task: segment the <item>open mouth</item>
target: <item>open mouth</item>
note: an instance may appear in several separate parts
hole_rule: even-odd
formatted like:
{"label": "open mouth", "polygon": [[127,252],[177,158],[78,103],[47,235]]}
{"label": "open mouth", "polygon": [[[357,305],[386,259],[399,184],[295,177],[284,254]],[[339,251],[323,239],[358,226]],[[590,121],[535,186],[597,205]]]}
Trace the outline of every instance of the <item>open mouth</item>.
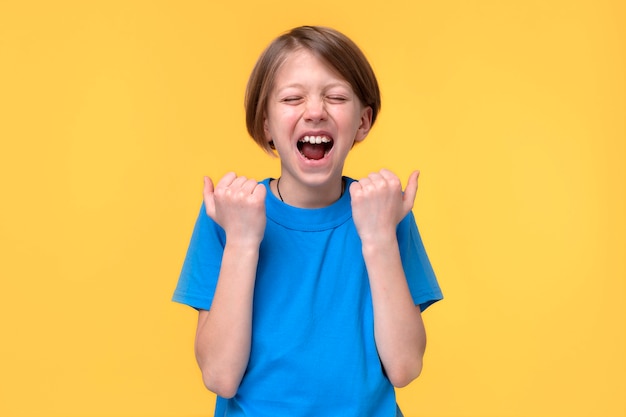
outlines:
{"label": "open mouth", "polygon": [[305,158],[312,160],[319,160],[325,157],[332,148],[333,146],[333,140],[326,136],[305,136],[299,140],[297,144],[298,149]]}

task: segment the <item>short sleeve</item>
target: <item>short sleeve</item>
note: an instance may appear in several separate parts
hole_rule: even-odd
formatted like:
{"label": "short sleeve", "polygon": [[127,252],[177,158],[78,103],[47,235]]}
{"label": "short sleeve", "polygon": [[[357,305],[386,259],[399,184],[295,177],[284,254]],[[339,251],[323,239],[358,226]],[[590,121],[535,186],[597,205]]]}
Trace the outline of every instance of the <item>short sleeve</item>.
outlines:
{"label": "short sleeve", "polygon": [[220,270],[222,257],[225,244],[225,234],[222,228],[213,221],[206,213],[203,203],[200,212],[197,218],[182,269],[172,300],[176,302],[188,305],[196,309],[210,310]]}
{"label": "short sleeve", "polygon": [[415,305],[419,305],[422,311],[437,301],[443,299],[443,295],[424,247],[413,213],[411,211],[399,224],[397,230],[398,241],[400,250],[401,258],[409,288],[414,301]]}

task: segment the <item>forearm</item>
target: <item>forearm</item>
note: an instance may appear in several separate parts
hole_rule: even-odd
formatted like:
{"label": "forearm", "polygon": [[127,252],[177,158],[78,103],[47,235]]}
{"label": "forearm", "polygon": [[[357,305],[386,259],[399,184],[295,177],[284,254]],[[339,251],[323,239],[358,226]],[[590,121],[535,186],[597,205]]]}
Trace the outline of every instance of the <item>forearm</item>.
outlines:
{"label": "forearm", "polygon": [[259,251],[258,245],[231,244],[227,242],[223,255],[219,279],[210,311],[200,312],[195,347],[197,360],[202,372],[204,382],[208,389],[223,397],[232,397],[236,392],[249,360],[251,335],[252,308],[255,278]]}
{"label": "forearm", "polygon": [[426,335],[419,307],[415,305],[410,293],[401,261],[397,239],[394,233],[390,233],[385,236],[378,235],[376,239],[363,241],[363,253],[369,277],[374,311],[374,329],[377,348],[383,365],[388,377],[394,386],[402,387],[408,384],[420,374],[422,367],[422,361],[426,344]]}

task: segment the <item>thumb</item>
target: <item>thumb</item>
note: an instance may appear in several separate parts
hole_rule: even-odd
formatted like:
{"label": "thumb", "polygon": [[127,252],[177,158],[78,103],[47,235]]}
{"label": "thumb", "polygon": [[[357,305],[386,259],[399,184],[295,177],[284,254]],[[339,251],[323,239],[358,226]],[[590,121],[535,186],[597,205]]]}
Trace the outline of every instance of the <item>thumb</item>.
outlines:
{"label": "thumb", "polygon": [[214,218],[215,214],[214,186],[212,180],[207,176],[204,177],[204,182],[203,197],[206,211],[208,215],[212,218]]}
{"label": "thumb", "polygon": [[418,171],[413,171],[409,177],[405,190],[403,197],[403,207],[404,215],[408,214],[408,213],[413,207],[418,187],[418,179],[420,172]]}

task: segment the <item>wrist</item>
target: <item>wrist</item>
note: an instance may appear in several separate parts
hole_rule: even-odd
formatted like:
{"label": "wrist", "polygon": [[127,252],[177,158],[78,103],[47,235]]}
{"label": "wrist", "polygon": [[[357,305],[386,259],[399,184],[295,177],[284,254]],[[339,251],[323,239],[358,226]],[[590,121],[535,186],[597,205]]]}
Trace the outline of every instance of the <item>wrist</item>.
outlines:
{"label": "wrist", "polygon": [[241,251],[258,251],[262,238],[260,239],[253,236],[235,236],[226,234],[226,247],[232,250]]}
{"label": "wrist", "polygon": [[364,253],[375,252],[384,252],[391,248],[397,246],[397,237],[395,231],[392,233],[385,233],[365,236],[361,238],[362,248]]}

